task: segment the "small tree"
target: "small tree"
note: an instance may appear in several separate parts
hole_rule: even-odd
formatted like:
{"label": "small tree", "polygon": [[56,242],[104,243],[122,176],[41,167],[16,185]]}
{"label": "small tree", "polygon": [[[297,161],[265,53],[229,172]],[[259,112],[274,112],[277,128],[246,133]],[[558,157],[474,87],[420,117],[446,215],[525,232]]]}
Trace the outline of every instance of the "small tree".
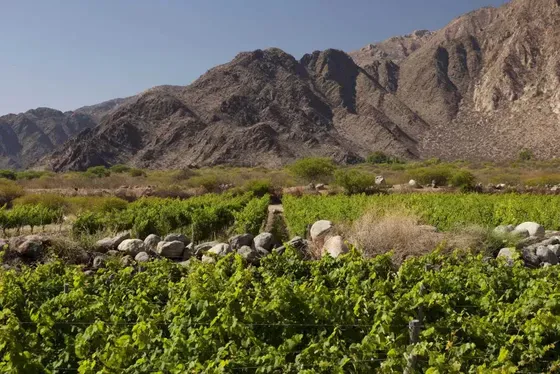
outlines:
{"label": "small tree", "polygon": [[375,176],[353,169],[348,170],[338,170],[335,174],[335,180],[337,185],[343,187],[347,194],[356,194],[363,193],[372,192],[376,190],[375,180]]}
{"label": "small tree", "polygon": [[332,160],[328,158],[309,157],[301,159],[290,165],[289,170],[296,176],[308,182],[325,182],[332,178],[332,176],[336,168]]}
{"label": "small tree", "polygon": [[3,169],[1,170],[0,171],[0,178],[2,178],[12,180],[16,180],[16,174],[14,171],[10,170]]}
{"label": "small tree", "polygon": [[467,192],[474,190],[476,178],[473,174],[466,170],[459,170],[451,177],[450,181],[451,185],[455,187],[459,187],[462,191]]}
{"label": "small tree", "polygon": [[115,164],[117,165],[113,165],[110,169],[111,172],[118,173],[125,173],[130,171],[131,169],[129,166],[121,164]]}
{"label": "small tree", "polygon": [[104,166],[94,166],[96,167],[92,167],[88,168],[85,174],[92,177],[106,177],[110,175],[110,171]]}

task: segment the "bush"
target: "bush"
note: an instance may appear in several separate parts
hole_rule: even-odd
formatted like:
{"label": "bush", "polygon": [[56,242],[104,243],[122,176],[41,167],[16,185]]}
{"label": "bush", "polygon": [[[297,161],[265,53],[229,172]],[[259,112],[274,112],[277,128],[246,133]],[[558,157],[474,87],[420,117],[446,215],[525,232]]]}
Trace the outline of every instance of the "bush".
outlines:
{"label": "bush", "polygon": [[533,152],[527,149],[522,149],[524,150],[521,150],[518,156],[518,160],[521,161],[530,161],[533,157]]}
{"label": "bush", "polygon": [[87,170],[84,174],[89,177],[107,177],[109,176],[111,172],[104,166],[94,166],[96,167],[91,167],[87,169]]}
{"label": "bush", "polygon": [[307,182],[325,182],[331,179],[336,168],[332,160],[328,158],[309,157],[301,159],[290,165],[289,170],[296,176]]}
{"label": "bush", "polygon": [[272,187],[271,182],[267,180],[262,179],[260,180],[252,180],[246,183],[244,187],[244,190],[248,192],[252,192],[255,196],[260,197],[261,197],[267,194],[272,193]]}
{"label": "bush", "polygon": [[28,170],[30,171],[26,171],[18,172],[16,174],[16,179],[19,180],[31,180],[54,175],[54,173],[46,171],[38,171]]}
{"label": "bush", "polygon": [[390,156],[380,151],[376,151],[368,156],[366,160],[368,163],[373,164],[400,164],[405,163],[397,157],[395,156]]}
{"label": "bush", "polygon": [[61,209],[66,212],[70,204],[63,196],[55,194],[49,193],[44,194],[31,194],[20,197],[14,200],[13,203],[14,207],[21,206],[30,205],[32,206],[37,205],[41,205],[48,208],[54,210]]}
{"label": "bush", "polygon": [[104,228],[104,222],[101,214],[98,213],[88,212],[77,217],[76,221],[73,223],[72,230],[74,236],[79,236],[85,234],[93,235]]}
{"label": "bush", "polygon": [[125,173],[130,171],[131,169],[129,166],[121,164],[117,164],[108,169],[111,171],[109,172],[120,173]]}
{"label": "bush", "polygon": [[14,182],[7,180],[0,180],[0,206],[7,204],[10,205],[13,200],[24,195],[24,191],[23,188]]}
{"label": "bush", "polygon": [[346,193],[351,194],[355,194],[362,193],[371,192],[375,190],[375,177],[369,174],[353,169],[348,170],[338,170],[335,174],[335,180],[337,185],[345,189]]}
{"label": "bush", "polygon": [[15,180],[16,178],[16,173],[13,171],[4,169],[0,169],[0,178],[8,179],[11,180]]}
{"label": "bush", "polygon": [[442,186],[447,185],[449,180],[452,176],[452,171],[450,168],[443,166],[433,166],[431,167],[423,167],[411,170],[408,173],[410,178],[415,180],[421,184],[430,184],[433,180],[437,185]]}
{"label": "bush", "polygon": [[211,192],[218,192],[220,183],[218,179],[215,175],[202,175],[200,176],[196,176],[189,179],[188,184],[194,187],[203,187],[206,191]]}
{"label": "bush", "polygon": [[146,172],[140,169],[133,168],[135,169],[129,169],[129,174],[133,177],[145,177],[147,176]]}
{"label": "bush", "polygon": [[459,170],[451,176],[450,182],[452,186],[461,188],[462,191],[470,191],[474,190],[476,178],[473,174],[466,170]]}

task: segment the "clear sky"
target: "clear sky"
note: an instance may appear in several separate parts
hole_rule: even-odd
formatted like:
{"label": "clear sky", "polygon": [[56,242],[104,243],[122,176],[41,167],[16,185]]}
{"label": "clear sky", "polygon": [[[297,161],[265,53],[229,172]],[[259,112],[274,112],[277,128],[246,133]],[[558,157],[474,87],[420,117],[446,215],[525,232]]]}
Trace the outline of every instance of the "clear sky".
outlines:
{"label": "clear sky", "polygon": [[0,0],[0,114],[15,113],[42,106],[68,110],[118,97],[129,96],[156,85],[167,84],[187,85],[213,66],[229,61],[240,51],[278,47],[298,58],[308,52],[329,48],[351,51],[373,42],[421,29],[438,29],[465,12],[484,6],[504,4],[504,0],[9,0]]}

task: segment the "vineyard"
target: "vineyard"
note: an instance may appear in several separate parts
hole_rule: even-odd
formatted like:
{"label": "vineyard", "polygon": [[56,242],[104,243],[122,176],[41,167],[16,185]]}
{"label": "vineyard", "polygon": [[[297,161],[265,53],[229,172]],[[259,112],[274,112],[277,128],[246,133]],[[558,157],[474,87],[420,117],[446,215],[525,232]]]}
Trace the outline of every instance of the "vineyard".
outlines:
{"label": "vineyard", "polygon": [[74,234],[93,234],[102,230],[115,231],[132,230],[138,237],[145,237],[150,234],[164,235],[173,231],[182,231],[188,233],[193,240],[207,239],[214,235],[227,230],[237,233],[257,233],[265,218],[269,199],[268,195],[261,198],[254,197],[251,193],[235,196],[229,194],[210,194],[185,200],[156,198],[144,198],[128,205],[123,209],[114,210],[109,212],[97,212],[85,211],[79,215],[73,225]]}
{"label": "vineyard", "polygon": [[[439,373],[535,373],[558,372],[560,350],[560,276],[558,267],[529,270],[520,263],[510,267],[501,262],[463,255],[441,256],[437,253],[407,262],[397,271],[387,255],[366,261],[354,253],[336,260],[328,257],[318,261],[301,261],[292,251],[282,255],[271,255],[258,267],[248,267],[240,257],[227,256],[214,265],[193,261],[186,267],[166,261],[159,261],[136,267],[123,267],[115,262],[89,276],[78,267],[56,262],[23,269],[19,272],[0,269],[0,373],[182,373],[186,372],[313,373],[373,372],[402,373],[414,357],[416,372]],[[422,308],[423,318],[417,343],[410,343],[408,323],[417,317]]]}
{"label": "vineyard", "polygon": [[306,196],[299,198],[291,196],[285,196],[283,202],[287,224],[290,232],[295,235],[304,235],[307,225],[321,219],[327,219],[336,223],[351,222],[358,218],[368,209],[374,209],[380,212],[401,209],[406,209],[415,213],[427,224],[435,226],[441,230],[446,231],[458,226],[473,224],[490,227],[495,227],[502,224],[518,224],[528,221],[538,222],[548,229],[553,230],[560,230],[560,196],[552,195],[524,195],[516,194],[494,195],[472,194],[395,194],[370,196],[360,195],[347,196],[343,195],[331,196]]}

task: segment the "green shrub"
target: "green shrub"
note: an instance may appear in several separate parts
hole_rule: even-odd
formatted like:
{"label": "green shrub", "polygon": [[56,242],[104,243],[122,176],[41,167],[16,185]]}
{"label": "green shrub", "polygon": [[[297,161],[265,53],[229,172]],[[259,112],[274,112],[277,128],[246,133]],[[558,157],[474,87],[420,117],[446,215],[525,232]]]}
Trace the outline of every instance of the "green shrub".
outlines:
{"label": "green shrub", "polygon": [[361,193],[372,192],[375,188],[375,177],[370,174],[354,169],[348,170],[338,170],[335,174],[335,183],[339,186],[344,188],[347,194],[356,194]]}
{"label": "green shrub", "polygon": [[62,209],[63,211],[67,211],[70,204],[68,200],[63,197],[63,196],[51,193],[44,194],[31,194],[25,195],[14,200],[13,203],[14,207],[19,206],[28,206],[41,205],[50,209],[56,210],[57,209]]}
{"label": "green shrub", "polygon": [[37,179],[49,176],[53,176],[56,174],[48,171],[37,171],[29,170],[27,171],[17,172],[16,175],[16,179],[19,180],[30,180]]}
{"label": "green shrub", "polygon": [[147,176],[146,172],[141,169],[138,169],[134,168],[129,170],[129,174],[133,177],[145,177]]}
{"label": "green shrub", "polygon": [[518,159],[520,161],[529,161],[533,158],[533,154],[532,151],[527,149],[524,149],[519,152]]}
{"label": "green shrub", "polygon": [[10,205],[13,200],[24,195],[24,191],[23,188],[14,182],[9,180],[4,180],[0,179],[0,206],[7,204]]}
{"label": "green shrub", "polygon": [[201,175],[199,176],[194,176],[188,180],[188,184],[193,187],[203,187],[206,191],[211,192],[218,192],[220,183],[216,175]]}
{"label": "green shrub", "polygon": [[373,164],[400,164],[405,163],[397,157],[395,156],[386,155],[385,153],[380,151],[376,151],[368,156],[366,160],[368,163]]}
{"label": "green shrub", "polygon": [[470,191],[474,190],[476,178],[473,174],[466,170],[460,170],[453,174],[450,180],[450,184],[455,187],[461,188],[462,191]]}
{"label": "green shrub", "polygon": [[408,174],[411,179],[413,179],[422,184],[430,184],[433,180],[437,185],[442,186],[447,185],[449,180],[452,176],[453,172],[449,167],[443,166],[433,166],[429,167],[423,167],[415,169],[410,170]]}
{"label": "green shrub", "polygon": [[289,166],[289,170],[296,176],[307,182],[325,182],[331,179],[336,168],[332,160],[328,158],[310,157],[301,159]]}
{"label": "green shrub", "polygon": [[104,166],[94,166],[96,167],[91,167],[87,169],[87,170],[84,174],[89,177],[107,177],[109,176],[111,172]]}
{"label": "green shrub", "polygon": [[125,173],[130,171],[131,169],[129,166],[121,164],[117,164],[108,169],[111,171],[109,172],[120,173]]}
{"label": "green shrub", "polygon": [[271,182],[267,180],[262,179],[260,180],[252,180],[246,183],[244,187],[244,190],[248,192],[252,192],[255,196],[260,197],[261,197],[272,192],[272,186]]}
{"label": "green shrub", "polygon": [[100,213],[88,212],[77,217],[73,224],[72,229],[74,236],[79,236],[85,234],[91,235],[96,233],[104,228],[104,222],[103,217]]}
{"label": "green shrub", "polygon": [[0,169],[0,178],[2,178],[12,180],[16,180],[16,173],[13,171],[12,170]]}

